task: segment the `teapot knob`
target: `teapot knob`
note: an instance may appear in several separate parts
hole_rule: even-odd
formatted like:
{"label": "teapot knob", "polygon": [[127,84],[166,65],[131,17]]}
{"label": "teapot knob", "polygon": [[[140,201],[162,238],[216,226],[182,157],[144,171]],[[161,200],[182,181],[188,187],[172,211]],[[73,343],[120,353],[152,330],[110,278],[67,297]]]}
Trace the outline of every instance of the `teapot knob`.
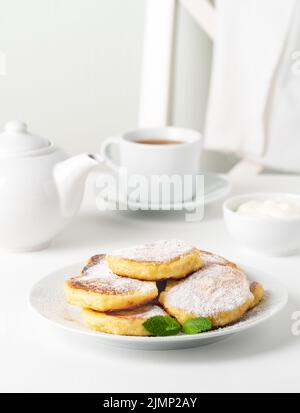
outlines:
{"label": "teapot knob", "polygon": [[17,120],[15,120],[8,122],[5,126],[5,131],[10,132],[21,132],[26,133],[27,131],[27,126],[25,122]]}

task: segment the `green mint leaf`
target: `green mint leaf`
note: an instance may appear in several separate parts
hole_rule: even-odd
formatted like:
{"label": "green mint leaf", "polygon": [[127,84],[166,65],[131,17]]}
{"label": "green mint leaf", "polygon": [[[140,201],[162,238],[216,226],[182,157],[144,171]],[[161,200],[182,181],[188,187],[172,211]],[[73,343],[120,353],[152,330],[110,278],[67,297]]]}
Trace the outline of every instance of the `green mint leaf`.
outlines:
{"label": "green mint leaf", "polygon": [[148,332],[150,332],[152,336],[170,336],[178,334],[181,328],[180,324],[173,318],[169,316],[155,316],[146,320],[143,324],[143,325]]}
{"label": "green mint leaf", "polygon": [[183,329],[184,333],[189,335],[196,334],[211,330],[212,328],[212,324],[210,320],[206,318],[200,317],[198,318],[194,318],[186,321],[183,325]]}

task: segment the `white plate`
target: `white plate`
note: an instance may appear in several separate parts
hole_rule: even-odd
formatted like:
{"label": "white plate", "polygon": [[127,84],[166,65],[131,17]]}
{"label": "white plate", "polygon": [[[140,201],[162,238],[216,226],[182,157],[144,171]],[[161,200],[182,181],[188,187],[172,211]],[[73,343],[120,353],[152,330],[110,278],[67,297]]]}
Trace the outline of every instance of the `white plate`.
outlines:
{"label": "white plate", "polygon": [[[125,206],[132,210],[151,210],[155,211],[160,210],[168,210],[181,211],[186,209],[188,210],[192,210],[203,204],[203,198],[195,198],[189,201],[184,201],[177,203],[169,203],[159,204],[149,203],[133,200],[129,198],[127,200],[119,199],[117,192],[111,192],[106,198],[103,194],[99,194],[106,203],[114,205],[118,202],[120,205]],[[218,174],[208,173],[204,175],[204,205],[207,205],[217,201],[225,197],[230,191],[232,186],[227,178]]]}
{"label": "white plate", "polygon": [[250,311],[238,322],[230,326],[197,335],[180,335],[168,337],[143,337],[121,336],[97,332],[89,330],[83,325],[81,317],[80,309],[67,304],[65,300],[63,288],[63,283],[65,279],[77,274],[84,265],[80,263],[62,269],[47,276],[39,281],[32,289],[30,295],[30,303],[35,312],[39,314],[44,320],[49,322],[60,328],[77,334],[89,336],[91,340],[98,340],[103,344],[113,346],[130,348],[142,350],[163,350],[188,348],[206,345],[219,341],[229,336],[251,328],[265,321],[280,311],[287,304],[288,295],[284,287],[272,277],[254,269],[240,265],[240,268],[246,272],[250,280],[261,282],[264,286],[266,290],[266,297],[263,302],[254,309]]}

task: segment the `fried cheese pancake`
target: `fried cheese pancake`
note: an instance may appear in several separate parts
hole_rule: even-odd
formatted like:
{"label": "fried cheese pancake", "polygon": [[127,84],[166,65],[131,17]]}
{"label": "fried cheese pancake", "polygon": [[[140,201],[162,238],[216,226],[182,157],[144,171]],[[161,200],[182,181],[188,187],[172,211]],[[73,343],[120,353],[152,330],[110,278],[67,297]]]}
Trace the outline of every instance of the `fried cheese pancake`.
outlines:
{"label": "fried cheese pancake", "polygon": [[160,307],[156,305],[148,305],[136,309],[117,311],[107,313],[99,312],[88,309],[82,309],[84,321],[87,327],[94,330],[110,334],[134,336],[150,336],[150,333],[144,328],[143,323],[149,318],[155,316],[167,316],[166,312]]}
{"label": "fried cheese pancake", "polygon": [[253,308],[256,306],[263,300],[265,293],[264,287],[261,284],[257,282],[252,282],[250,286],[250,289],[252,293],[254,296],[254,301],[252,305],[251,304],[251,308]]}
{"label": "fried cheese pancake", "polygon": [[107,255],[106,258],[108,265],[113,272],[121,276],[125,276],[142,280],[159,280],[171,278],[178,279],[184,278],[189,274],[201,268],[203,264],[199,250],[192,246],[181,241],[174,240],[168,241],[164,240],[119,250]]}
{"label": "fried cheese pancake", "polygon": [[259,284],[253,285],[253,291],[256,295],[251,292],[250,285],[245,274],[241,271],[228,265],[210,264],[181,281],[168,281],[167,286],[165,291],[161,293],[159,300],[168,313],[176,318],[181,324],[190,319],[198,317],[204,317],[210,319],[214,327],[222,327],[239,319],[262,298],[263,288],[258,288]]}
{"label": "fried cheese pancake", "polygon": [[64,286],[67,300],[69,304],[85,307],[100,311],[107,311],[123,309],[135,307],[145,304],[156,298],[158,294],[158,290],[155,282],[146,282],[118,276],[111,271],[108,267],[105,260],[105,255],[99,255],[91,258],[86,266],[83,270],[81,275],[70,279],[66,281]]}

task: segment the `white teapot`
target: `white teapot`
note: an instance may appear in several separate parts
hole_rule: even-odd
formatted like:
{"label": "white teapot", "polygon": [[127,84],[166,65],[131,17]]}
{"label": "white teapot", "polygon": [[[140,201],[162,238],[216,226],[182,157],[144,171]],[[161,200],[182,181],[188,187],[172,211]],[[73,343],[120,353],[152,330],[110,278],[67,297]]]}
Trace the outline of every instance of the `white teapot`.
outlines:
{"label": "white teapot", "polygon": [[70,158],[60,149],[46,139],[28,133],[26,124],[19,121],[12,121],[5,125],[4,132],[0,134],[0,248],[16,251],[32,251],[42,249],[48,246],[52,240],[70,221],[79,209],[83,196],[85,183],[88,173],[102,161],[101,156],[84,154]]}

